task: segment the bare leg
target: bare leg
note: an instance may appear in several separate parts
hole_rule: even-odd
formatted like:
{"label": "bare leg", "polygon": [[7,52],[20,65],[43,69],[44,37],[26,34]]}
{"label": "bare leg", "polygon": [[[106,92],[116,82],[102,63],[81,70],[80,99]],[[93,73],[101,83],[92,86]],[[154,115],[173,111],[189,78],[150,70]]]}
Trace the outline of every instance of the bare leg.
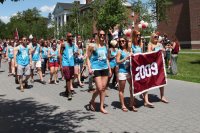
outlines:
{"label": "bare leg", "polygon": [[161,87],[159,88],[160,90],[161,101],[165,103],[169,103],[164,96],[164,87]]}
{"label": "bare leg", "polygon": [[133,96],[132,81],[132,79],[130,78],[126,80],[128,81],[130,86],[129,85],[130,95],[130,105],[129,106],[131,107],[132,111],[137,112],[137,109],[135,107],[136,103],[135,102],[135,98]]}
{"label": "bare leg", "polygon": [[122,109],[125,113],[126,112],[128,111],[125,105],[124,100],[124,92],[126,81],[127,80],[119,80],[119,90],[118,88],[119,92],[119,98],[121,103]]}

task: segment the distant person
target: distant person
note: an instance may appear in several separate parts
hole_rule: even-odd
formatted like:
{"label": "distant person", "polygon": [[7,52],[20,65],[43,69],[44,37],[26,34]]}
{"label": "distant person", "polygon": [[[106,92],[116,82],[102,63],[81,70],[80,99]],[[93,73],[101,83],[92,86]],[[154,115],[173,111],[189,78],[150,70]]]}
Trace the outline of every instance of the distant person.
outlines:
{"label": "distant person", "polygon": [[171,60],[171,71],[173,75],[176,75],[178,73],[177,64],[178,54],[180,50],[180,44],[177,38],[175,37],[177,36],[173,36],[172,40],[173,39],[172,51]]}
{"label": "distant person", "polygon": [[77,48],[73,42],[73,37],[71,33],[67,33],[67,37],[66,35],[67,41],[61,44],[60,51],[60,61],[62,68],[63,74],[65,78],[66,82],[66,94],[68,98],[68,100],[72,100],[72,81],[74,77],[74,64],[75,66],[74,58],[78,51]]}
{"label": "distant person", "polygon": [[9,68],[9,72],[8,76],[11,76],[15,74],[14,70],[15,72],[14,61],[14,41],[12,40],[10,40],[7,50],[6,54],[6,58],[8,59]]}
{"label": "distant person", "polygon": [[[162,44],[158,42],[158,40],[159,36],[155,33],[152,33],[149,44],[148,45],[148,52],[157,51],[162,50],[160,51],[165,51],[165,50]],[[162,102],[167,103],[168,103],[168,100],[165,98],[164,93],[164,87],[160,87],[159,90],[160,88],[160,97],[162,98],[160,98]]]}
{"label": "distant person", "polygon": [[[21,92],[24,92],[24,87],[27,88],[28,86],[28,80],[30,76],[30,68],[32,64],[32,61],[31,50],[27,45],[27,40],[24,36],[24,38],[22,38],[22,44],[21,44],[15,48],[14,55],[15,66],[17,67],[17,74],[19,77],[20,88]],[[23,74],[25,77],[24,81],[23,79]]]}
{"label": "distant person", "polygon": [[34,83],[34,70],[36,69],[39,75],[40,81],[42,84],[46,84],[46,83],[43,78],[42,74],[41,63],[41,56],[40,58],[41,54],[41,49],[42,49],[40,45],[40,44],[37,43],[37,39],[35,38],[34,38],[32,43],[32,47],[30,44],[29,48],[30,46],[32,53],[32,59],[31,74],[31,82]]}

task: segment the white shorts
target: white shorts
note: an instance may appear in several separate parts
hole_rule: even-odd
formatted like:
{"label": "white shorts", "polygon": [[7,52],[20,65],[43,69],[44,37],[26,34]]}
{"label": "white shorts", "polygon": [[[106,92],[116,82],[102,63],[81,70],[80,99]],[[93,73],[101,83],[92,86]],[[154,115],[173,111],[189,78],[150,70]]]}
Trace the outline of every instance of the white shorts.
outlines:
{"label": "white shorts", "polygon": [[31,69],[40,68],[41,68],[41,61],[40,60],[38,61],[32,61],[32,64]]}
{"label": "white shorts", "polygon": [[126,80],[130,78],[131,78],[131,77],[130,73],[120,73],[118,74],[119,80]]}

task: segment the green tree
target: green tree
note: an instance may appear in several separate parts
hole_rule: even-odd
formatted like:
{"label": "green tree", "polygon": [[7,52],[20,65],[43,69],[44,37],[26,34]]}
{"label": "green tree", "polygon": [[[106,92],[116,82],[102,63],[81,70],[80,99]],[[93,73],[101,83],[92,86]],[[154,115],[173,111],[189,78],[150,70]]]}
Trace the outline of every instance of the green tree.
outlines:
{"label": "green tree", "polygon": [[5,25],[5,28],[1,29],[0,28],[0,33],[4,32],[4,37],[7,38],[13,38],[13,35],[17,27],[20,38],[21,37],[24,36],[28,36],[31,34],[36,37],[39,38],[47,38],[47,27],[48,19],[43,17],[40,15],[40,11],[36,8],[32,8],[34,9],[29,9],[25,11],[21,12],[18,12],[16,16],[12,16],[10,20],[10,22]]}
{"label": "green tree", "polygon": [[100,29],[101,29],[107,32],[110,28],[112,28],[117,24],[121,24],[123,25],[127,20],[128,19],[126,7],[123,4],[124,0],[106,0],[104,4],[100,9],[97,17],[97,28]]}
{"label": "green tree", "polygon": [[168,7],[173,4],[173,1],[171,0],[149,0],[148,5],[149,3],[149,5],[152,9],[153,16],[151,16],[155,18],[154,19],[158,22],[160,22],[167,19],[167,17],[166,12]]}
{"label": "green tree", "polygon": [[152,18],[152,14],[150,13],[148,3],[144,3],[140,0],[132,0],[132,9],[136,15],[137,13],[139,17],[138,17],[136,21],[137,21],[137,23],[141,21],[142,20],[149,23],[149,25],[144,31],[142,28],[140,32],[143,33],[141,34],[145,36],[150,35],[151,32],[155,30],[155,27],[152,26],[153,21],[154,23],[154,18]]}

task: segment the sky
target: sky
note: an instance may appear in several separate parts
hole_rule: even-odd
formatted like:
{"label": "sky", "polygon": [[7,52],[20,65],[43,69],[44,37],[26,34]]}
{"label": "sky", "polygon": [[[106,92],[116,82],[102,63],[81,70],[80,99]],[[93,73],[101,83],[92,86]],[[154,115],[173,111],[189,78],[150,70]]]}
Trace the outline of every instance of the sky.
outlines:
{"label": "sky", "polygon": [[[50,12],[52,12],[57,2],[70,3],[74,2],[74,0],[21,0],[18,2],[13,2],[10,0],[6,0],[2,5],[0,2],[0,18],[3,22],[8,23],[10,19],[10,17],[16,14],[17,12],[21,12],[25,10],[34,8],[35,7],[41,11],[41,15],[45,17],[47,17]],[[85,0],[78,0],[82,3],[80,4],[85,4]],[[145,1],[147,0],[143,0]]]}

